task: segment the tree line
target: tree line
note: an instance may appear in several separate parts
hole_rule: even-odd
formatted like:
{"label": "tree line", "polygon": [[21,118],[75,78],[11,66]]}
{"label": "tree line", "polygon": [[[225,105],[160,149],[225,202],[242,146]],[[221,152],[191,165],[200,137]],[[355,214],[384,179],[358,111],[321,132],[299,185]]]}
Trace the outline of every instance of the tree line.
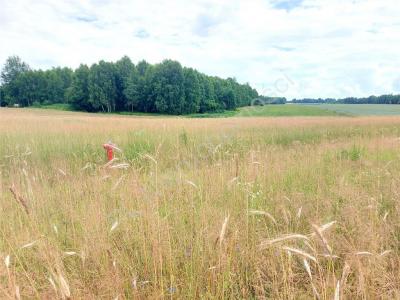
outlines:
{"label": "tree line", "polygon": [[287,100],[285,97],[271,97],[260,95],[257,98],[253,99],[252,104],[252,105],[256,106],[260,106],[274,104],[286,104]]}
{"label": "tree line", "polygon": [[309,98],[299,99],[293,99],[291,103],[309,104],[313,103],[324,104],[400,104],[400,95],[382,95],[380,96],[372,96],[359,98],[353,97],[349,97],[340,99],[328,98],[324,99],[320,98],[316,99]]}
{"label": "tree line", "polygon": [[66,103],[72,105],[74,109],[91,112],[109,112],[130,111],[173,114],[183,114],[212,112],[233,109],[251,104],[252,100],[259,96],[256,90],[248,84],[240,84],[233,78],[222,79],[215,76],[209,76],[191,68],[183,67],[178,61],[166,60],[153,65],[143,60],[135,65],[126,55],[116,62],[101,61],[90,66],[82,64],[75,70],[59,67],[48,70],[33,70],[16,55],[8,58],[1,72],[0,101],[0,106],[11,106],[16,104],[20,106],[45,105],[60,103]]}

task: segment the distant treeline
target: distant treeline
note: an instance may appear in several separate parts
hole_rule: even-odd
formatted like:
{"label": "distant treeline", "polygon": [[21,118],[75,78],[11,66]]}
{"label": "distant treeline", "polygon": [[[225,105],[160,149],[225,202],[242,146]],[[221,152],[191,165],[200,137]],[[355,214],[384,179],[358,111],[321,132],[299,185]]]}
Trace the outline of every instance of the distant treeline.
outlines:
{"label": "distant treeline", "polygon": [[373,96],[361,98],[350,97],[346,98],[338,99],[331,98],[323,99],[320,98],[316,99],[307,98],[303,99],[293,99],[291,103],[301,103],[305,104],[309,103],[309,104],[313,103],[324,104],[400,104],[400,95],[384,95],[380,96]]}
{"label": "distant treeline", "polygon": [[48,70],[33,70],[16,55],[8,58],[1,72],[0,101],[0,106],[12,106],[16,103],[20,106],[47,105],[58,103],[69,103],[76,109],[91,112],[109,112],[128,111],[149,112],[171,114],[184,114],[210,112],[235,109],[235,108],[249,105],[260,95],[248,84],[239,84],[234,78],[222,79],[218,77],[205,75],[191,68],[182,67],[179,62],[168,60],[152,65],[142,60],[136,65],[126,56],[114,63],[102,61],[90,66],[82,64],[75,70],[68,68],[55,68]]}
{"label": "distant treeline", "polygon": [[287,99],[283,97],[270,97],[259,95],[261,96],[259,96],[253,100],[252,101],[252,105],[256,105],[254,106],[260,105],[279,104],[285,104],[287,101]]}

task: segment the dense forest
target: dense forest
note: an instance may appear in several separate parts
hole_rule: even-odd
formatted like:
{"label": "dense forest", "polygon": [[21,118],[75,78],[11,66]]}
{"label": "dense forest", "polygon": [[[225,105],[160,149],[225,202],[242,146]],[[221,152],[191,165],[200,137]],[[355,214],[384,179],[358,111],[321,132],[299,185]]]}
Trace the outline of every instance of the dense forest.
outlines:
{"label": "dense forest", "polygon": [[0,106],[12,106],[16,104],[20,106],[47,105],[58,103],[65,103],[70,104],[77,110],[92,112],[109,112],[128,111],[149,112],[171,114],[185,114],[209,112],[234,109],[238,107],[250,105],[253,100],[258,97],[258,92],[247,84],[239,84],[234,78],[222,79],[218,77],[205,75],[191,68],[182,67],[179,62],[168,60],[152,65],[143,60],[135,65],[126,55],[115,63],[102,61],[90,66],[82,64],[75,70],[68,68],[53,68],[49,70],[33,70],[16,55],[8,58],[1,72]]}
{"label": "dense forest", "polygon": [[317,99],[308,98],[302,99],[293,99],[291,103],[309,104],[313,103],[324,104],[400,104],[400,95],[384,95],[380,96],[372,96],[361,98],[350,97],[339,99],[330,98],[324,99],[319,98]]}

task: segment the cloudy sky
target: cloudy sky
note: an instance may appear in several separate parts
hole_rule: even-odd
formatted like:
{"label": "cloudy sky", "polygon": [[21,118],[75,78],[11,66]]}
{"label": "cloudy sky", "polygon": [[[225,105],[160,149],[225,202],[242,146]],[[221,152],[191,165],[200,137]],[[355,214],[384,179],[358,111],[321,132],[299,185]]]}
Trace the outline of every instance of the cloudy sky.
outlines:
{"label": "cloudy sky", "polygon": [[59,1],[0,0],[0,64],[10,55],[18,55],[35,68],[49,68],[53,66],[65,66],[76,67],[81,63],[91,64],[101,59],[114,61],[127,54],[134,62],[145,59],[153,64],[167,58],[179,60],[183,65],[193,67],[207,74],[224,77],[236,77],[239,82],[248,82],[264,95],[283,96],[287,98],[365,96],[373,94],[400,93],[400,5],[399,0],[205,0],[149,0],[145,1],[135,0],[79,0]]}

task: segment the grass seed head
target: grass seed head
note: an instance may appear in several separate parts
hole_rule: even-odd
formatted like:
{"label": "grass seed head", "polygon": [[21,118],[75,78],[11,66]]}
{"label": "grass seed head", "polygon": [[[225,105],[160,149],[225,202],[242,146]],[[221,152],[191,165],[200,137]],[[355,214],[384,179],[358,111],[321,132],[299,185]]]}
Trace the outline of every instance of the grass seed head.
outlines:
{"label": "grass seed head", "polygon": [[4,263],[7,268],[11,267],[10,266],[10,264],[11,258],[10,260],[10,255],[7,255],[4,260]]}
{"label": "grass seed head", "polygon": [[317,259],[313,256],[302,250],[294,248],[284,246],[282,249],[295,254],[302,256],[303,258],[307,258],[317,263]]}
{"label": "grass seed head", "polygon": [[314,229],[316,235],[320,240],[322,243],[322,244],[328,253],[328,254],[332,254],[332,250],[326,239],[323,234],[321,228],[314,224],[312,224],[312,228]]}
{"label": "grass seed head", "polygon": [[300,234],[288,234],[274,239],[266,240],[262,241],[259,247],[262,250],[274,244],[280,243],[285,241],[294,240],[302,240],[309,241],[309,239],[307,236]]}
{"label": "grass seed head", "polygon": [[58,279],[59,281],[60,291],[63,299],[69,299],[71,298],[71,294],[69,285],[65,278],[61,275],[63,274],[59,274]]}
{"label": "grass seed head", "polygon": [[226,216],[223,223],[221,227],[220,233],[218,238],[217,240],[217,242],[218,240],[221,247],[224,240],[229,219],[230,217],[229,213],[228,216]]}
{"label": "grass seed head", "polygon": [[112,232],[119,226],[119,222],[117,219],[112,225],[110,229],[110,232]]}
{"label": "grass seed head", "polygon": [[249,210],[249,212],[247,212],[251,215],[259,215],[264,216],[271,220],[275,225],[277,225],[277,221],[276,220],[270,213],[264,211],[256,210]]}
{"label": "grass seed head", "polygon": [[31,242],[24,245],[19,248],[21,249],[30,248],[34,246],[38,241],[37,240],[32,242]]}

